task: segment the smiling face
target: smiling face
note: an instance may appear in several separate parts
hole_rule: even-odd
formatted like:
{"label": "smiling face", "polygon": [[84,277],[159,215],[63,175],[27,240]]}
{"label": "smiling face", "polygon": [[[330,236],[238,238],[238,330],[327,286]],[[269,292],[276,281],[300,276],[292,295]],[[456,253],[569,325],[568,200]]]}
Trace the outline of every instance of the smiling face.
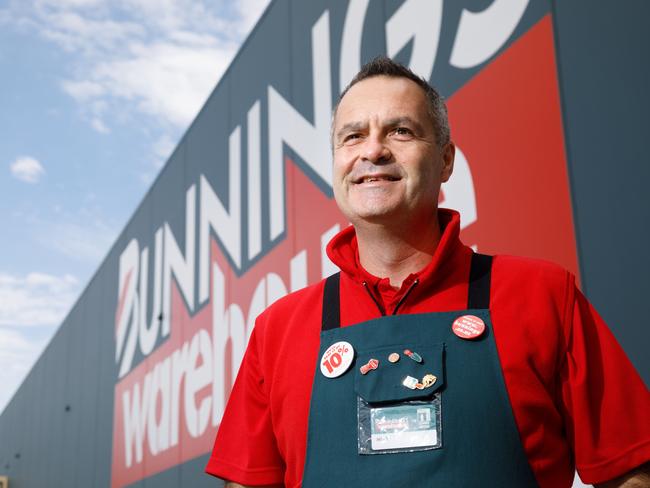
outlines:
{"label": "smiling face", "polygon": [[437,144],[433,123],[427,111],[426,97],[422,89],[411,80],[399,77],[375,76],[354,84],[340,102],[335,117],[333,131],[334,160],[333,177],[334,194],[339,208],[354,225],[369,223],[392,225],[399,222],[414,225],[431,219],[435,212],[441,183],[447,181],[453,168],[454,147],[451,142],[441,149]]}

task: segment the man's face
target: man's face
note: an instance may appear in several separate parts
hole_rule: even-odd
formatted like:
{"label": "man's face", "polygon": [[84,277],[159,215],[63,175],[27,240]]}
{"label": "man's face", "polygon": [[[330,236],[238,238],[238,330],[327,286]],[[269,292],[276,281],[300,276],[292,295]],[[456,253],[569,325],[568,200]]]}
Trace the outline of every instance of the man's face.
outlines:
{"label": "man's face", "polygon": [[436,208],[441,183],[447,181],[453,168],[454,147],[452,143],[441,149],[437,146],[433,124],[427,112],[426,96],[422,89],[410,79],[381,76],[376,76],[364,80],[354,85],[341,100],[334,120],[333,137],[334,156],[333,183],[334,194],[339,207],[353,225],[364,222],[391,225],[398,221],[416,224],[431,219]]}

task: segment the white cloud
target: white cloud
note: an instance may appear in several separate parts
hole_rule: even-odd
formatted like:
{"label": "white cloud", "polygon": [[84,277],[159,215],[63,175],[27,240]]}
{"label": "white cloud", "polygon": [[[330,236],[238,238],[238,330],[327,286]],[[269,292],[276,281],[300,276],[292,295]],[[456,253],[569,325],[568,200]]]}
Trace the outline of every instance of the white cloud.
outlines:
{"label": "white cloud", "polygon": [[105,0],[37,0],[36,5],[42,8],[52,7],[57,8],[65,7],[66,8],[95,8],[100,6],[105,3]]}
{"label": "white cloud", "polygon": [[[242,3],[221,1],[212,3],[193,0],[123,0],[110,3],[91,0],[37,0],[32,19],[39,28],[40,34],[65,50],[79,53],[73,71],[76,75],[62,82],[63,90],[81,104],[99,100],[151,116],[153,121],[183,129],[194,117],[231,60],[238,46],[266,5],[269,0],[248,0]],[[92,107],[83,107],[97,116]]]}
{"label": "white cloud", "polygon": [[101,84],[106,92],[115,99],[120,99],[134,102],[139,111],[151,116],[160,122],[182,128],[186,127],[197,113],[235,52],[235,45],[206,47],[201,46],[189,47],[167,42],[160,42],[151,44],[135,43],[131,45],[131,56],[125,58],[102,62],[95,67],[93,74],[95,82]]}
{"label": "white cloud", "polygon": [[61,322],[77,297],[79,290],[79,282],[73,275],[56,276],[42,273],[33,272],[23,276],[18,276],[0,272],[0,326],[55,326]]}
{"label": "white cloud", "polygon": [[69,54],[66,69],[69,73],[61,83],[61,89],[78,103],[81,117],[97,132],[104,134],[137,120],[139,125],[151,138],[153,158],[159,166],[161,157],[157,139],[166,137],[175,141],[196,115],[237,51],[238,47],[268,5],[269,0],[243,0],[236,2],[225,0],[27,0],[13,3],[8,7],[10,22],[39,35]]}
{"label": "white cloud", "polygon": [[13,176],[22,181],[29,183],[37,183],[45,172],[44,168],[39,161],[34,158],[27,156],[20,156],[15,161],[10,164],[10,170]]}
{"label": "white cloud", "polygon": [[91,126],[98,132],[103,134],[107,134],[110,133],[110,128],[108,128],[102,120],[98,117],[93,117],[91,121]]}
{"label": "white cloud", "polygon": [[67,80],[62,83],[63,90],[79,102],[85,102],[90,99],[104,95],[105,91],[104,87],[100,84],[96,82],[84,80],[80,81],[73,81]]}
{"label": "white cloud", "polygon": [[90,56],[101,55],[108,51],[121,48],[124,42],[130,39],[142,37],[145,33],[143,26],[129,21],[118,21],[110,19],[95,19],[82,11],[65,10],[66,5],[59,5],[56,11],[41,12],[38,21],[42,29],[40,33],[43,37],[56,43],[66,51],[74,53],[78,52]]}

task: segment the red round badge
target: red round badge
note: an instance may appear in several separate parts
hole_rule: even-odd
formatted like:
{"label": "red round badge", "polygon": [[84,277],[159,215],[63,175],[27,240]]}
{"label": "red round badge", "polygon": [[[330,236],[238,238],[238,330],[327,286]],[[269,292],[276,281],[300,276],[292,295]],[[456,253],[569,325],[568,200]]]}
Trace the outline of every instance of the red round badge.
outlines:
{"label": "red round badge", "polygon": [[479,317],[472,315],[465,315],[460,317],[459,317],[453,322],[452,329],[455,335],[463,339],[474,339],[480,336],[484,333],[486,327],[484,321]]}

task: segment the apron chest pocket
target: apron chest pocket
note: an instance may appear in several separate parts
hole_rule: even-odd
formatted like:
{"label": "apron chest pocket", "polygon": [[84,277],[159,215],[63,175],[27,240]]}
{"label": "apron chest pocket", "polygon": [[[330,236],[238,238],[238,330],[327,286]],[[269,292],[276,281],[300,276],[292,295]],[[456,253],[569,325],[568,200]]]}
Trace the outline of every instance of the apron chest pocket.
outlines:
{"label": "apron chest pocket", "polygon": [[[355,390],[358,396],[370,404],[396,402],[429,398],[444,386],[444,368],[443,363],[444,343],[430,345],[412,344],[401,344],[365,351],[358,351],[355,375]],[[398,360],[392,363],[389,357]]]}
{"label": "apron chest pocket", "polygon": [[358,437],[358,454],[365,455],[410,452],[441,448],[441,398],[439,393],[444,385],[444,344],[399,344],[366,351],[359,351],[355,376],[355,391],[357,395]]}

